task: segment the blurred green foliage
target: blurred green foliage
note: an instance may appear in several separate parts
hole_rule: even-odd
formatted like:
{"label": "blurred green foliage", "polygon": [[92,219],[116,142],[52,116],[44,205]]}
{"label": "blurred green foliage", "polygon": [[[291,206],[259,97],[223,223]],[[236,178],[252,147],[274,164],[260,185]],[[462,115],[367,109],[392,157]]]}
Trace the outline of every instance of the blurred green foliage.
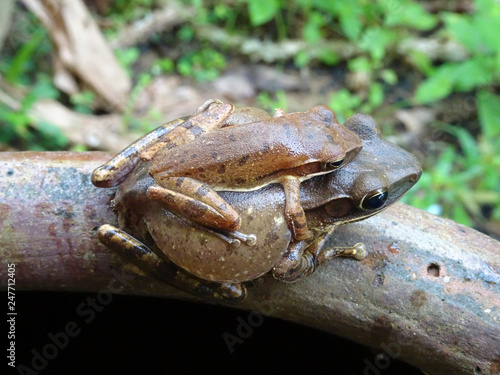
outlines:
{"label": "blurred green foliage", "polygon": [[[152,113],[145,119],[135,120],[132,110],[137,97],[155,75],[177,73],[200,82],[214,80],[224,71],[233,52],[222,45],[212,45],[198,31],[200,26],[211,25],[224,28],[227,33],[274,41],[292,39],[305,41],[309,48],[297,51],[291,60],[278,64],[292,64],[299,69],[322,66],[362,77],[363,88],[341,87],[324,100],[334,109],[340,121],[357,112],[369,113],[381,118],[397,109],[418,106],[439,107],[444,98],[463,93],[474,97],[478,123],[467,128],[460,125],[470,123],[470,119],[460,118],[452,123],[437,120],[431,126],[447,135],[446,141],[434,140],[438,154],[427,155],[423,163],[425,171],[420,182],[405,198],[406,202],[421,208],[433,210],[467,225],[481,224],[487,219],[500,221],[500,99],[497,92],[500,79],[500,45],[497,34],[500,29],[500,4],[494,0],[474,0],[472,12],[441,11],[434,13],[427,11],[424,3],[411,0],[360,0],[340,1],[308,0],[233,0],[219,1],[183,0],[183,4],[195,8],[194,17],[167,33],[153,36],[148,44],[116,51],[118,59],[134,79],[135,84],[124,116],[126,128],[149,129],[151,119],[160,114]],[[40,68],[51,50],[47,32],[32,18],[28,24],[19,27],[26,29],[28,38],[12,52],[4,53],[0,62],[0,73],[6,82],[29,91],[18,110],[0,104],[0,143],[17,145],[21,149],[55,149],[69,147],[64,136],[48,124],[36,124],[29,114],[32,104],[39,98],[57,98],[59,93],[51,84],[52,71]],[[153,9],[162,7],[166,0],[115,0],[103,16],[109,22],[105,33],[111,38],[126,24],[148,15]],[[426,54],[410,49],[405,56],[397,50],[403,41],[417,38],[430,38],[453,41],[464,47],[466,58],[434,61]],[[276,107],[287,108],[287,93],[279,91],[275,93],[260,93],[257,98],[259,106],[270,111]],[[66,100],[74,109],[83,113],[92,113],[96,99],[91,92],[84,91]],[[137,69],[142,51],[166,44],[173,53],[159,54],[147,71]],[[327,44],[333,42],[340,42],[356,51],[348,62]],[[403,90],[405,95],[390,96],[398,90]]]}
{"label": "blurred green foliage", "polygon": [[483,211],[487,211],[492,220],[500,221],[500,133],[500,98],[494,90],[500,82],[500,46],[497,32],[500,28],[500,4],[493,0],[475,0],[475,13],[467,14],[443,13],[442,17],[444,21],[443,34],[464,46],[470,57],[463,61],[446,62],[436,67],[427,62],[421,65],[427,78],[417,87],[415,94],[416,103],[431,105],[455,92],[476,92],[476,106],[480,128],[479,132],[475,138],[465,129],[447,124],[440,125],[443,130],[457,138],[457,145],[446,145],[444,149],[428,167],[417,187],[405,199],[411,204],[425,209],[439,203],[439,213],[472,227],[474,223],[484,222]]}
{"label": "blurred green foliage", "polygon": [[476,224],[485,224],[484,211],[489,211],[490,219],[494,221],[500,221],[500,156],[498,152],[500,145],[500,128],[498,124],[500,117],[500,98],[487,91],[479,91],[477,99],[481,128],[481,132],[476,139],[466,130],[460,127],[444,123],[437,125],[443,130],[456,137],[458,145],[446,144],[440,154],[429,163],[416,187],[405,196],[404,200],[417,207],[434,211],[469,226]]}

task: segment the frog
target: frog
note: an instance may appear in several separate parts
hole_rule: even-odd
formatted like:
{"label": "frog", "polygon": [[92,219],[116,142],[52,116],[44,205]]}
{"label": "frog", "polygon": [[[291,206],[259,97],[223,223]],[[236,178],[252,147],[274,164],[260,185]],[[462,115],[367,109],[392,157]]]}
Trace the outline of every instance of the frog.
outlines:
{"label": "frog", "polygon": [[416,158],[401,148],[382,138],[374,120],[368,115],[354,115],[347,119],[343,126],[353,131],[362,139],[364,147],[353,161],[335,172],[314,177],[304,182],[300,188],[300,198],[308,220],[315,234],[312,239],[295,241],[284,216],[283,204],[284,191],[276,184],[269,184],[258,190],[246,192],[235,191],[221,192],[222,196],[235,208],[242,218],[242,228],[259,234],[257,242],[254,246],[242,245],[236,249],[220,238],[220,234],[187,224],[183,217],[147,200],[147,188],[156,182],[148,173],[149,164],[138,165],[130,177],[119,188],[113,203],[118,215],[119,228],[105,224],[98,229],[98,237],[102,243],[145,272],[180,289],[199,297],[237,302],[243,301],[248,293],[244,284],[268,274],[283,282],[296,282],[310,275],[321,265],[337,257],[346,257],[362,260],[368,252],[362,243],[343,248],[326,246],[326,241],[338,226],[369,218],[385,209],[401,198],[419,180],[422,170]]}
{"label": "frog", "polygon": [[[285,193],[285,217],[296,241],[312,237],[300,201],[300,183],[314,176],[329,173],[349,163],[363,146],[360,138],[339,123],[333,111],[325,106],[316,106],[305,112],[287,113],[278,107],[273,116],[246,109],[238,111],[222,102],[213,100],[206,102],[186,123],[196,123],[187,130],[184,122],[172,129],[173,135],[161,133],[160,140],[153,135],[145,137],[138,148],[136,144],[121,152],[119,161],[126,165],[127,155],[138,155],[137,150],[141,149],[140,156],[143,161],[151,161],[149,172],[156,182],[147,191],[149,198],[203,226],[225,231],[229,242],[238,245],[240,240],[248,244],[255,243],[255,236],[237,232],[241,225],[240,215],[220,196],[219,191],[253,191],[273,183],[281,184]],[[111,161],[96,169],[92,177],[94,184],[102,186],[101,181],[113,181],[106,172],[120,170],[116,163]],[[200,121],[194,121],[193,117],[214,119],[209,129],[202,129]],[[183,131],[181,135],[177,135],[179,128]],[[132,169],[128,166],[124,170]]]}

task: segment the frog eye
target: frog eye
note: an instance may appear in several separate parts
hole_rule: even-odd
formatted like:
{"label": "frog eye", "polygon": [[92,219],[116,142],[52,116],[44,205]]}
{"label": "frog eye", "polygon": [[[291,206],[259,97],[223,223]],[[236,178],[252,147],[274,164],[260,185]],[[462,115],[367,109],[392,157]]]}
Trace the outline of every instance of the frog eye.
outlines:
{"label": "frog eye", "polygon": [[360,207],[364,209],[375,209],[379,208],[383,206],[387,200],[388,196],[388,192],[384,189],[378,189],[373,192],[369,194],[364,197],[363,198],[360,203]]}
{"label": "frog eye", "polygon": [[334,161],[329,163],[330,166],[336,168],[340,167],[343,164],[344,160],[345,159],[340,159],[336,161]]}

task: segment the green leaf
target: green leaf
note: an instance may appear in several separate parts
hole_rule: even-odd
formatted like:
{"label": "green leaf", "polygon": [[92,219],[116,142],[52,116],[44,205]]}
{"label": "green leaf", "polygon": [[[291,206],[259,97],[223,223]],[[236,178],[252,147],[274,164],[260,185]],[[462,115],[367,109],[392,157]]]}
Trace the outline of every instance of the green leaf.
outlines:
{"label": "green leaf", "polygon": [[335,113],[339,121],[343,123],[346,118],[356,112],[355,110],[362,104],[362,100],[359,96],[355,94],[351,94],[349,90],[345,89],[342,89],[332,95],[329,105]]}
{"label": "green leaf", "polygon": [[469,91],[479,86],[490,84],[492,80],[492,70],[493,62],[491,58],[481,56],[477,56],[469,60],[462,62],[455,62],[445,63],[436,69],[433,74],[418,86],[415,96],[416,100],[421,103],[430,103],[448,96],[453,90],[464,91]]}
{"label": "green leaf", "polygon": [[386,12],[386,16],[384,24],[386,26],[394,26],[398,25],[403,26],[407,26],[419,30],[428,30],[435,26],[438,21],[437,17],[429,13],[417,2],[403,2],[392,11]]}
{"label": "green leaf", "polygon": [[500,136],[500,98],[486,90],[481,90],[477,95],[476,99],[478,107],[478,114],[481,126],[483,132],[483,136],[490,139]]}
{"label": "green leaf", "polygon": [[393,31],[379,27],[371,27],[366,30],[360,38],[359,46],[362,50],[369,51],[374,61],[378,61],[382,60],[385,55],[386,47],[392,43],[396,39],[397,35]]}
{"label": "green leaf", "polygon": [[195,33],[193,27],[189,25],[184,25],[178,30],[177,35],[180,40],[186,42],[190,42],[193,38]]}
{"label": "green leaf", "polygon": [[5,78],[8,82],[15,83],[19,82],[19,81],[26,70],[28,65],[33,62],[31,58],[39,47],[43,39],[47,37],[46,32],[42,29],[40,29],[21,47],[11,62],[9,68],[5,74]]}
{"label": "green leaf", "polygon": [[451,35],[454,38],[466,47],[471,52],[483,55],[500,52],[500,47],[498,41],[498,30],[500,26],[500,9],[499,5],[495,5],[488,12],[480,14],[476,13],[471,16],[451,13],[446,13],[442,16],[445,23],[446,29]]}
{"label": "green leaf", "polygon": [[299,51],[295,56],[294,59],[294,63],[298,68],[307,66],[311,59],[309,54],[307,52],[303,51]]}
{"label": "green leaf", "polygon": [[489,13],[481,16],[475,16],[473,19],[472,24],[476,34],[480,39],[480,43],[476,46],[476,50],[481,54],[489,53],[500,53],[500,47],[498,41],[498,32],[500,28],[500,14]]}
{"label": "green leaf", "polygon": [[381,71],[380,75],[382,79],[382,80],[390,85],[395,85],[398,81],[398,77],[394,70],[390,69],[385,69]]}
{"label": "green leaf", "polygon": [[426,54],[422,52],[415,50],[411,50],[413,51],[409,51],[407,58],[413,65],[427,76],[431,75],[433,70],[432,62],[429,56]]}
{"label": "green leaf", "polygon": [[382,85],[379,83],[374,83],[370,86],[369,90],[368,99],[370,104],[372,108],[376,108],[381,106],[384,101],[384,91]]}
{"label": "green leaf", "polygon": [[248,10],[251,24],[254,26],[258,26],[263,24],[271,20],[275,16],[279,9],[279,5],[280,5],[278,0],[250,0],[248,4]]}
{"label": "green leaf", "polygon": [[456,156],[456,149],[452,146],[447,146],[441,154],[439,158],[436,162],[434,166],[433,175],[434,179],[442,178],[446,180],[450,179],[448,177],[453,168],[453,163]]}
{"label": "green leaf", "polygon": [[363,56],[361,56],[349,60],[347,64],[350,71],[355,72],[363,72],[370,73],[372,70],[372,64],[368,58]]}
{"label": "green leaf", "polygon": [[312,0],[312,4],[313,4],[315,8],[321,10],[330,15],[335,16],[339,14],[339,8],[345,6],[345,5],[340,2],[334,1],[316,0]]}
{"label": "green leaf", "polygon": [[469,18],[463,15],[452,13],[444,13],[442,16],[446,26],[446,28],[456,40],[463,44],[465,47],[471,51],[475,50],[477,45],[481,42],[480,38],[475,31],[471,22]]}
{"label": "green leaf", "polygon": [[456,89],[460,91],[470,91],[478,86],[490,84],[492,81],[492,77],[491,58],[482,56],[478,56],[460,63],[452,63],[448,65],[448,73],[454,80]]}
{"label": "green leaf", "polygon": [[305,40],[311,43],[317,43],[322,37],[322,33],[321,29],[324,24],[323,17],[320,13],[316,12],[312,12],[309,16],[305,25],[303,29],[303,35]]}
{"label": "green leaf", "polygon": [[314,1],[315,0],[295,0],[296,3],[302,8],[308,9],[313,5]]}
{"label": "green leaf", "polygon": [[448,96],[452,92],[453,86],[453,82],[447,74],[437,73],[427,79],[418,85],[415,95],[415,98],[417,102],[422,104],[431,103],[441,99]]}
{"label": "green leaf", "polygon": [[116,49],[114,52],[121,66],[125,68],[125,69],[129,75],[130,76],[132,76],[132,69],[131,67],[134,62],[137,61],[140,55],[140,51],[139,48],[133,47],[129,47],[131,48],[123,49]]}
{"label": "green leaf", "polygon": [[48,122],[42,120],[36,123],[35,125],[37,129],[41,134],[42,138],[46,138],[43,146],[45,146],[50,149],[56,150],[64,148],[69,142],[68,138],[65,136],[59,128]]}
{"label": "green leaf", "polygon": [[339,6],[339,19],[341,28],[345,36],[350,40],[354,41],[358,39],[362,31],[362,26],[361,19],[360,8],[347,5]]}
{"label": "green leaf", "polygon": [[[444,130],[457,137],[461,149],[465,157],[466,165],[470,168],[476,166],[479,162],[479,151],[477,146],[477,142],[473,136],[466,130],[457,126],[445,125]],[[476,171],[471,171],[474,173]]]}
{"label": "green leaf", "polygon": [[460,202],[456,202],[453,207],[452,210],[452,216],[455,221],[459,223],[467,226],[472,227],[473,224],[470,218],[468,213],[465,209]]}
{"label": "green leaf", "polygon": [[331,66],[336,64],[341,60],[336,52],[330,49],[321,49],[318,55],[318,59],[323,63],[327,65]]}

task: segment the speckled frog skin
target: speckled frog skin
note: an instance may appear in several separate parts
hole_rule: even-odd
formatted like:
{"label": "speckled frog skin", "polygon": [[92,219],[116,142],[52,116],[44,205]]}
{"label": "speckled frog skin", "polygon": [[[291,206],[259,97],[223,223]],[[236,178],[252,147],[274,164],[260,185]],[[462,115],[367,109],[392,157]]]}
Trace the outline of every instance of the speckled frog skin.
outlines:
{"label": "speckled frog skin", "polygon": [[[315,236],[310,240],[295,241],[284,217],[284,191],[278,184],[270,184],[259,190],[248,192],[220,192],[221,196],[240,214],[242,230],[258,234],[255,246],[243,244],[234,247],[221,237],[221,233],[190,224],[185,218],[174,214],[147,198],[147,189],[155,181],[148,174],[148,163],[140,164],[119,187],[114,203],[123,232],[114,233],[112,228],[104,227],[100,232],[100,239],[113,249],[118,247],[114,236],[131,235],[160,255],[157,262],[174,263],[184,275],[191,275],[196,282],[184,289],[195,293],[201,282],[215,289],[215,293],[227,298],[242,299],[246,291],[240,283],[251,280],[270,272],[278,279],[291,282],[311,274],[317,266],[337,256],[349,256],[361,259],[366,251],[361,243],[346,249],[324,249],[324,242],[337,226],[369,217],[390,206],[415,184],[421,173],[420,164],[412,155],[380,137],[380,133],[372,118],[364,115],[354,115],[343,124],[363,140],[363,149],[351,163],[332,173],[312,178],[301,185],[300,196],[310,227],[314,229]],[[129,256],[133,249],[129,248],[124,255],[140,267],[145,256]],[[117,250],[124,253],[123,248]]]}

